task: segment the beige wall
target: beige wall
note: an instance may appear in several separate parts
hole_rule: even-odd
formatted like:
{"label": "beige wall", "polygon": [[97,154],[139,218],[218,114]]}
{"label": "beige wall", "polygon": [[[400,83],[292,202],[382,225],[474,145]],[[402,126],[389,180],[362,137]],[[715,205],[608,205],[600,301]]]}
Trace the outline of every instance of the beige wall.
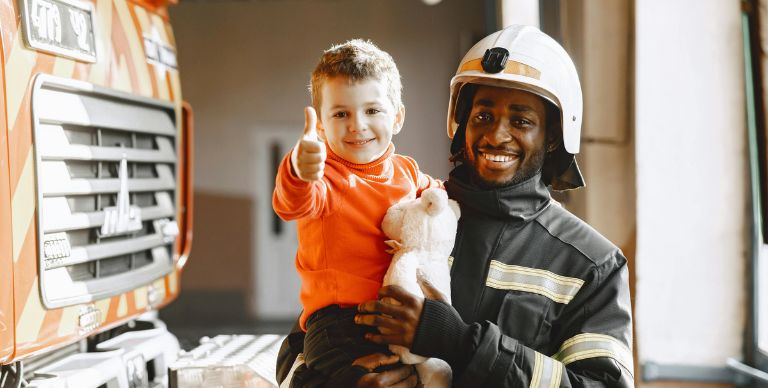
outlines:
{"label": "beige wall", "polygon": [[404,131],[394,139],[398,152],[415,156],[424,171],[439,177],[447,177],[448,140],[445,134],[446,111],[449,81],[463,52],[483,34],[482,3],[470,0],[445,1],[435,6],[428,6],[417,0],[255,1],[202,1],[186,0],[171,9],[171,18],[175,28],[184,96],[195,108],[197,126],[196,143],[195,188],[207,191],[248,194],[252,191],[247,172],[242,171],[240,161],[247,157],[248,147],[241,142],[244,133],[260,130],[258,125],[278,124],[295,126],[297,135],[303,126],[302,107],[310,103],[307,91],[309,75],[321,52],[332,44],[355,38],[370,38],[395,58],[403,77],[406,118]]}
{"label": "beige wall", "polygon": [[[627,0],[609,0],[595,1],[574,0],[561,3],[561,26],[564,46],[575,61],[580,78],[584,101],[584,117],[581,136],[581,149],[577,158],[587,184],[585,188],[565,193],[568,208],[624,250],[634,245],[635,231],[635,182],[634,130],[632,120],[632,96],[634,84],[631,59],[633,49],[631,1]],[[630,256],[635,252],[624,252]]]}
{"label": "beige wall", "polygon": [[636,3],[636,65],[637,247],[636,331],[640,360],[666,364],[724,367],[727,356],[741,356],[746,304],[745,269],[748,236],[747,197],[748,178],[740,6],[738,2],[687,0],[683,1],[645,0]]}

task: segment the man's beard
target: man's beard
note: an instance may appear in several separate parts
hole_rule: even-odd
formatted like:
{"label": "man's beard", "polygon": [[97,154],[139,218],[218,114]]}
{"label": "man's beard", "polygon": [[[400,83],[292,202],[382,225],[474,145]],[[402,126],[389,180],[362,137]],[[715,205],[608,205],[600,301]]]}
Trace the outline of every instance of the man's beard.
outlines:
{"label": "man's beard", "polygon": [[[542,170],[546,154],[543,147],[530,155],[530,159],[526,162],[523,163],[513,176],[505,181],[489,181],[478,174],[474,162],[470,162],[472,175],[473,180],[481,187],[493,189],[511,186],[515,185],[530,179],[540,172]],[[525,161],[525,154],[521,155],[521,159]],[[474,155],[478,155],[477,150]]]}

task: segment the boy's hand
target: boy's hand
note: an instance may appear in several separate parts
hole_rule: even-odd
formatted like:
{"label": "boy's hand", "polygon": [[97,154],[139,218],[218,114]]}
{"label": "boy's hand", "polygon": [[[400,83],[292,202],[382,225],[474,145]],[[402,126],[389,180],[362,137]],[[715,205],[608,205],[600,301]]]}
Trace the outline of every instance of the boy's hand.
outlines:
{"label": "boy's hand", "polygon": [[305,107],[305,125],[303,135],[298,141],[291,154],[291,164],[293,171],[301,180],[309,182],[321,179],[323,175],[326,156],[325,146],[322,142],[318,140],[317,131],[317,117],[314,108],[310,107]]}
{"label": "boy's hand", "polygon": [[402,244],[397,240],[387,240],[383,242],[390,248],[385,250],[385,253],[392,254],[394,255],[396,253],[401,249],[402,249]]}

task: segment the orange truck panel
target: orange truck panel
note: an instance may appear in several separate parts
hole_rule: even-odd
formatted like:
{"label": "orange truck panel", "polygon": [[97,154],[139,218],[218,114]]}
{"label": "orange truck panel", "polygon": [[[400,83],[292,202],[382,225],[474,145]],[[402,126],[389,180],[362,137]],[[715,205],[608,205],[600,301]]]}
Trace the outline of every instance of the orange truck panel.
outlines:
{"label": "orange truck panel", "polygon": [[[5,104],[4,93],[0,93],[0,109],[2,120],[0,120],[0,364],[10,358],[14,349],[14,332],[13,287],[13,276],[11,239],[12,221],[10,215],[11,211],[10,202],[9,171],[8,156],[7,129],[5,122]],[[3,72],[0,72],[0,80],[4,84]],[[4,28],[0,21],[0,37]]]}
{"label": "orange truck panel", "polygon": [[[168,64],[148,60],[147,40],[159,47],[171,48],[175,52],[175,41],[167,17],[166,3],[161,1],[93,0],[85,2],[93,6],[94,33],[97,58],[94,63],[78,60],[28,47],[20,23],[22,1],[0,0],[0,31],[5,92],[0,98],[5,113],[0,133],[0,275],[0,365],[49,351],[126,322],[149,310],[160,308],[176,298],[180,288],[180,265],[174,265],[170,273],[148,283],[140,284],[125,292],[98,300],[52,308],[47,307],[41,291],[41,242],[38,237],[41,205],[37,184],[39,164],[34,142],[33,92],[36,78],[44,74],[67,80],[79,81],[139,98],[166,103],[175,114],[177,161],[179,178],[175,191],[175,217],[181,229],[172,253],[174,262],[178,262],[191,237],[191,188],[178,186],[190,184],[189,169],[191,156],[186,149],[188,140],[183,129],[181,88],[178,71]],[[86,314],[94,323],[83,328],[82,321]]]}

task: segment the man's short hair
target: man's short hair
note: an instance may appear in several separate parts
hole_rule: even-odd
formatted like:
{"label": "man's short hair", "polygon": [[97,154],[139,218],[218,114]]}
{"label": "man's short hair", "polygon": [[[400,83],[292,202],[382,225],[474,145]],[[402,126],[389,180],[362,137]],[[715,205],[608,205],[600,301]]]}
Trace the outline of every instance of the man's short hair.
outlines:
{"label": "man's short hair", "polygon": [[395,109],[399,109],[402,105],[402,86],[398,69],[392,57],[386,52],[380,49],[369,40],[355,39],[342,44],[334,45],[323,53],[311,76],[310,91],[313,105],[319,112],[321,104],[321,91],[323,83],[328,79],[341,76],[347,78],[351,83],[374,79],[384,82],[387,86],[387,94]]}

